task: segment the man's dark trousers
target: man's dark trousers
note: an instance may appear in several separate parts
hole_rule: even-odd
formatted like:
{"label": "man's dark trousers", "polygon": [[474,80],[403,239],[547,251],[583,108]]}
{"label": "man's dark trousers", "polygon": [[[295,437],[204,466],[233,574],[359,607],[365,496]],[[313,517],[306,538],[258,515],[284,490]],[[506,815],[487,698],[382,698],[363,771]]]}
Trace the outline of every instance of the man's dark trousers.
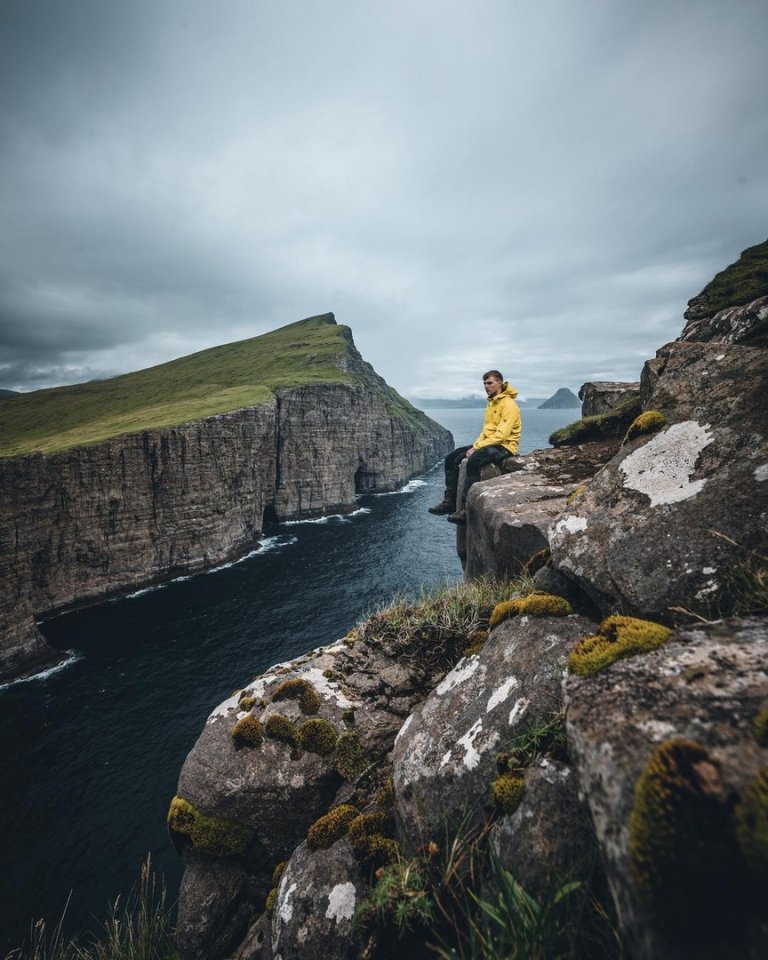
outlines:
{"label": "man's dark trousers", "polygon": [[[466,475],[465,495],[473,483],[480,479],[480,471],[483,465],[492,462],[497,462],[513,455],[505,448],[498,445],[489,445],[476,450],[468,460]],[[445,459],[445,488],[448,496],[455,497],[457,491],[460,465],[471,445],[457,448],[447,455]]]}

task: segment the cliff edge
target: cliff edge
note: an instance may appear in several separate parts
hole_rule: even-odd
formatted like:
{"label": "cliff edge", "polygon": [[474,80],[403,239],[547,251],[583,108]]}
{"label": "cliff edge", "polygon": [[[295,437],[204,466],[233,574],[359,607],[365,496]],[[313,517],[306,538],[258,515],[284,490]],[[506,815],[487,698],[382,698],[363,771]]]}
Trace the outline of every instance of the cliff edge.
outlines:
{"label": "cliff edge", "polygon": [[453,445],[450,434],[400,397],[358,354],[350,331],[328,314],[295,323],[260,337],[212,349],[124,377],[6,398],[0,413],[0,679],[6,679],[57,658],[38,631],[34,620],[188,572],[199,571],[251,549],[260,537],[265,515],[280,520],[350,510],[358,493],[392,490],[431,466]]}

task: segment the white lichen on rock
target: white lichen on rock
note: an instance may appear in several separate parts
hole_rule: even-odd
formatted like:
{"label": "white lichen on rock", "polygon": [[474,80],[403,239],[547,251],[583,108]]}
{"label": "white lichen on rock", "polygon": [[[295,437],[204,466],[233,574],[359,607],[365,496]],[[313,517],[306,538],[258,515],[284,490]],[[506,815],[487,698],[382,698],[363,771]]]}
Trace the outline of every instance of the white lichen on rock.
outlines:
{"label": "white lichen on rock", "polygon": [[402,736],[410,725],[413,719],[413,714],[410,714],[406,719],[400,728],[395,738],[395,743]]}
{"label": "white lichen on rock", "polygon": [[492,710],[507,699],[513,689],[518,685],[518,681],[516,677],[510,676],[491,696],[488,701],[486,709],[486,714]]}
{"label": "white lichen on rock", "polygon": [[[475,746],[475,742],[482,732],[482,720],[478,719],[463,736],[459,738],[456,745],[464,748],[463,765],[470,771],[477,767],[481,758],[481,754]],[[450,763],[451,759],[452,750],[449,750],[443,757],[439,765],[441,769]],[[498,734],[494,731],[487,746],[493,745],[498,739]]]}
{"label": "white lichen on rock", "polygon": [[324,674],[323,671],[315,667],[300,671],[301,678],[307,680],[315,689],[320,696],[327,700],[334,699],[339,708],[346,709],[355,706],[338,688],[335,684],[332,685]]}
{"label": "white lichen on rock", "polygon": [[528,698],[522,697],[516,701],[510,713],[508,722],[511,727],[527,709],[530,702]]}
{"label": "white lichen on rock", "polygon": [[695,421],[687,421],[670,426],[627,457],[619,466],[625,477],[624,486],[649,496],[651,506],[670,504],[688,499],[698,494],[704,487],[706,478],[691,480],[700,453],[711,443],[713,437],[708,424],[702,425]]}
{"label": "white lichen on rock", "polygon": [[325,914],[325,918],[334,920],[338,922],[341,920],[351,920],[354,914],[356,902],[356,890],[354,884],[350,882],[346,882],[335,885],[329,895],[329,904]]}
{"label": "white lichen on rock", "polygon": [[298,885],[297,882],[293,882],[284,894],[282,892],[283,884],[281,884],[278,896],[278,912],[281,919],[284,923],[288,923],[292,919],[293,913],[293,906],[291,902],[292,897]]}
{"label": "white lichen on rock", "polygon": [[479,667],[480,663],[479,659],[474,658],[463,658],[452,671],[448,673],[438,686],[434,689],[437,695],[441,696],[463,683],[473,675]]}
{"label": "white lichen on rock", "polygon": [[560,535],[565,533],[572,534],[587,530],[587,518],[570,515],[560,520],[555,524],[554,529],[555,534]]}
{"label": "white lichen on rock", "polygon": [[768,462],[756,468],[754,472],[754,476],[757,482],[762,482],[768,480]]}

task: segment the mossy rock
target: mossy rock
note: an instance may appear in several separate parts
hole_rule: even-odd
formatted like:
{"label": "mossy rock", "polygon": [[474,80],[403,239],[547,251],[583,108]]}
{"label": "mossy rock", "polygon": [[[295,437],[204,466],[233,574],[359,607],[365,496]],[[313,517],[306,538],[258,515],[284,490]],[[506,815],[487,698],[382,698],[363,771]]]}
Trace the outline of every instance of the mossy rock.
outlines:
{"label": "mossy rock", "polygon": [[351,821],[348,828],[349,839],[356,858],[362,866],[376,869],[396,861],[399,851],[399,845],[391,836],[394,826],[393,818],[390,813],[383,811],[375,811],[359,815]]}
{"label": "mossy rock", "polygon": [[628,429],[624,442],[626,443],[634,439],[639,436],[647,435],[658,431],[668,424],[666,418],[661,412],[655,411],[646,411],[636,417]]}
{"label": "mossy rock", "polygon": [[236,722],[232,730],[231,737],[236,747],[249,747],[253,748],[260,745],[263,741],[264,737],[264,728],[257,718],[251,714],[247,714]]}
{"label": "mossy rock", "polygon": [[338,738],[335,749],[333,762],[336,770],[346,781],[354,781],[363,774],[370,764],[361,747],[359,737],[353,732],[344,732]]}
{"label": "mossy rock", "polygon": [[567,505],[573,504],[577,499],[583,495],[587,488],[586,484],[581,484],[573,490],[568,496],[566,500]]}
{"label": "mossy rock", "polygon": [[735,811],[735,822],[736,834],[740,849],[756,880],[762,885],[768,884],[768,765],[760,771],[745,790],[742,798]]}
{"label": "mossy rock", "polygon": [[512,814],[520,804],[525,788],[525,782],[524,778],[512,772],[505,772],[491,782],[491,794],[493,802],[496,808],[505,814]]}
{"label": "mossy rock", "polygon": [[333,809],[313,823],[307,831],[307,846],[312,850],[326,849],[346,834],[349,823],[360,814],[358,809],[350,804],[341,804]]}
{"label": "mossy rock", "polygon": [[763,747],[768,747],[768,707],[765,707],[756,715],[753,721],[753,733],[758,744]]}
{"label": "mossy rock", "polygon": [[614,409],[605,413],[586,417],[564,427],[550,435],[549,441],[552,446],[558,447],[602,440],[616,440],[625,435],[629,426],[641,411],[640,399],[638,395],[630,398]]}
{"label": "mossy rock", "polygon": [[285,860],[278,863],[275,867],[272,874],[272,882],[276,888],[277,887],[288,865],[289,861]]}
{"label": "mossy rock", "polygon": [[273,914],[278,892],[278,887],[273,887],[267,894],[265,905],[265,911],[270,917]]}
{"label": "mossy rock", "polygon": [[299,743],[303,749],[321,756],[329,756],[334,752],[339,738],[335,728],[329,721],[321,718],[316,718],[304,722],[299,729]]}
{"label": "mossy rock", "polygon": [[534,592],[523,598],[515,598],[511,600],[503,601],[495,606],[489,620],[489,626],[492,630],[503,621],[519,615],[525,615],[537,617],[552,616],[568,616],[574,612],[570,603],[562,597],[546,593]]}
{"label": "mossy rock", "polygon": [[395,792],[393,779],[389,776],[375,798],[375,802],[378,806],[389,807],[393,807],[395,800]]}
{"label": "mossy rock", "polygon": [[299,746],[299,730],[296,724],[281,714],[274,713],[269,716],[264,725],[264,731],[267,737],[286,743],[296,748]]}
{"label": "mossy rock", "polygon": [[533,553],[526,562],[523,567],[523,572],[529,576],[533,576],[539,570],[549,565],[551,561],[551,551],[549,547],[545,547]]}
{"label": "mossy rock", "polygon": [[523,602],[522,598],[514,598],[509,600],[503,601],[495,605],[489,619],[489,628],[493,629],[502,622],[519,614],[522,607]]}
{"label": "mossy rock", "polygon": [[241,711],[249,711],[255,706],[257,702],[257,698],[252,696],[245,696],[240,699],[238,706]]}
{"label": "mossy rock", "polygon": [[689,302],[689,308],[684,315],[688,319],[692,317],[711,317],[723,309],[743,305],[768,294],[768,240],[742,251],[738,260],[720,272],[706,285],[701,293]]}
{"label": "mossy rock", "polygon": [[319,711],[322,701],[314,686],[304,678],[293,678],[283,681],[272,693],[272,701],[277,702],[281,700],[290,699],[298,700],[301,712],[308,715],[315,714]]}
{"label": "mossy rock", "polygon": [[229,857],[250,856],[257,845],[255,831],[247,825],[214,817],[205,816],[188,801],[176,795],[171,802],[167,818],[168,829],[173,843],[178,851],[188,848],[217,857]]}
{"label": "mossy rock", "polygon": [[718,769],[703,746],[681,738],[665,742],[653,752],[636,785],[629,823],[629,849],[631,870],[640,898],[666,936],[675,942],[704,943],[711,937],[717,942],[730,938],[741,925],[748,900],[745,869],[733,832],[731,806]]}
{"label": "mossy rock", "polygon": [[625,616],[615,615],[605,619],[600,625],[597,635],[587,636],[577,643],[569,657],[568,668],[571,673],[580,676],[590,676],[604,669],[620,659],[648,652],[662,646],[672,633],[671,629],[655,622]]}

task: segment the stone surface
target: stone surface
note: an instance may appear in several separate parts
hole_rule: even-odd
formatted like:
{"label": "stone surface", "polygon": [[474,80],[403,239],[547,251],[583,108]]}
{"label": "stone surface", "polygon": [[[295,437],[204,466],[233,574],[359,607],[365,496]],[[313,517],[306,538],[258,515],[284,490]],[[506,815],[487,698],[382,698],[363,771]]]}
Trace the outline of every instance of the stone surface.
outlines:
{"label": "stone surface", "polygon": [[640,382],[606,382],[587,382],[582,385],[578,395],[582,402],[581,416],[585,417],[607,413],[619,406],[635,395],[639,394]]}
{"label": "stone surface", "polygon": [[393,394],[358,354],[350,339],[338,365],[357,380],[352,384],[330,384],[279,390],[271,402],[175,427],[116,438],[107,442],[45,456],[41,454],[0,459],[0,679],[49,654],[32,619],[211,566],[244,553],[259,541],[265,512],[284,519],[353,509],[357,492],[394,489],[430,467],[453,446],[450,434],[417,410],[393,407]]}
{"label": "stone surface", "polygon": [[[740,622],[734,621],[678,631],[660,650],[618,662],[591,678],[568,677],[564,686],[569,740],[582,791],[587,798],[622,927],[624,945],[630,956],[653,959],[679,956],[664,939],[639,899],[629,866],[629,821],[637,780],[656,746],[675,738],[684,738],[705,746],[718,768],[726,789],[740,795],[751,778],[768,762],[768,749],[759,747],[752,732],[752,720],[768,701],[768,626],[764,620]],[[747,956],[733,944],[728,956]],[[711,863],[712,877],[716,878],[719,864]]]}
{"label": "stone surface", "polygon": [[467,498],[466,555],[464,568],[466,580],[487,576],[502,579],[517,576],[534,553],[548,546],[547,532],[552,522],[565,508],[568,496],[578,484],[557,485],[550,482],[541,473],[522,471],[473,485]]}
{"label": "stone surface", "polygon": [[[339,803],[354,800],[354,787],[336,771],[334,757],[294,749],[288,743],[268,737],[257,747],[235,746],[231,737],[234,724],[247,713],[239,707],[242,696],[256,701],[249,711],[265,726],[271,716],[278,713],[298,725],[319,717],[331,723],[339,734],[353,733],[358,739],[364,763],[378,765],[388,756],[404,719],[439,678],[425,678],[418,666],[399,660],[398,651],[357,641],[351,646],[343,642],[315,650],[292,661],[274,666],[221,704],[212,713],[181,770],[177,793],[206,815],[253,828],[258,855],[247,863],[248,885],[245,891],[252,920],[261,910],[275,865],[290,858],[305,839],[309,826]],[[210,930],[217,930],[229,908],[217,895],[218,882],[214,874],[210,891],[206,888],[205,877],[198,875],[195,852],[182,852],[195,880],[183,886],[178,907],[183,960],[215,960],[228,954],[202,951],[200,947],[213,942]],[[297,677],[312,684],[321,701],[317,714],[303,715],[298,699],[271,699],[280,683]],[[222,857],[208,859],[225,865],[238,859]],[[273,925],[273,935],[281,938],[280,927]],[[283,949],[283,957],[297,955]]]}
{"label": "stone surface", "polygon": [[498,774],[497,755],[511,747],[516,737],[533,726],[549,722],[561,704],[561,684],[568,652],[578,640],[594,631],[594,623],[579,616],[535,618],[525,616],[503,622],[491,634],[480,654],[462,659],[404,724],[396,739],[393,760],[397,818],[403,841],[414,850],[433,840],[441,846],[460,826],[480,819],[492,809],[491,784]]}
{"label": "stone surface", "polygon": [[553,566],[574,579],[604,612],[618,608],[648,617],[668,618],[672,606],[697,606],[706,611],[727,603],[733,570],[748,559],[750,549],[765,552],[768,547],[768,441],[764,405],[768,382],[768,358],[764,350],[723,344],[675,343],[661,349],[653,366],[653,386],[647,406],[664,414],[669,424],[660,431],[627,443],[553,525],[550,534]]}
{"label": "stone surface", "polygon": [[514,813],[502,816],[492,827],[490,837],[501,864],[530,894],[539,895],[554,883],[559,886],[570,879],[588,882],[596,866],[597,854],[587,807],[579,796],[577,776],[571,765],[546,758],[525,771],[525,790],[520,805]]}
{"label": "stone surface", "polygon": [[329,848],[312,852],[304,842],[296,849],[280,881],[272,919],[272,947],[274,960],[291,960],[299,957],[305,960],[351,960],[359,956],[359,945],[353,924],[355,908],[369,893],[369,885],[361,874],[347,838],[342,838]]}
{"label": "stone surface", "polygon": [[617,450],[619,441],[613,440],[558,449],[538,450],[524,456],[508,458],[503,464],[504,472],[501,476],[474,484],[470,491],[467,504],[468,524],[457,528],[457,551],[462,561],[467,580],[487,575],[502,578],[518,575],[533,553],[548,546],[548,533],[552,522],[565,508],[568,495],[574,492],[584,479],[590,478]]}
{"label": "stone surface", "polygon": [[694,311],[678,340],[682,341],[695,341],[733,343],[743,343],[755,345],[768,345],[768,296],[762,296],[745,305],[732,307],[721,310],[712,316],[708,315],[698,316],[698,311]]}
{"label": "stone surface", "polygon": [[177,946],[181,956],[203,960],[214,957],[227,957],[245,935],[256,914],[254,904],[259,892],[253,889],[253,881],[238,864],[219,861],[210,858],[194,857],[188,860],[182,881],[179,898],[181,904],[195,902],[196,910],[184,914],[180,913],[177,929]]}

